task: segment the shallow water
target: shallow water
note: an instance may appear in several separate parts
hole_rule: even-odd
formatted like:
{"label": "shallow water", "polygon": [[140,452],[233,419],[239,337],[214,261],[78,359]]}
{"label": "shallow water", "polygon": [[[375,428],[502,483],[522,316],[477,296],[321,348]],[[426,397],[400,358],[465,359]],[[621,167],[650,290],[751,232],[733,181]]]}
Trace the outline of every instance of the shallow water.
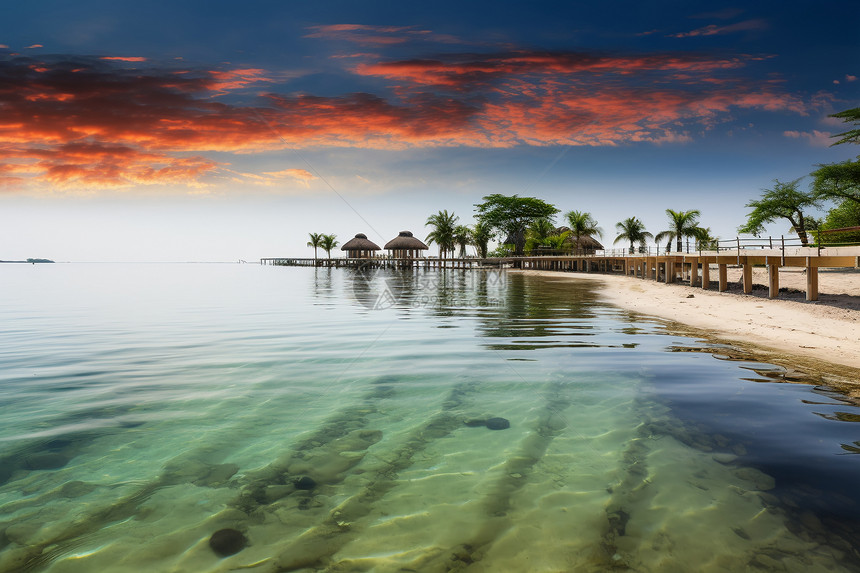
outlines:
{"label": "shallow water", "polygon": [[[726,357],[737,354],[669,333],[663,324],[601,304],[593,286],[490,272],[382,272],[233,265],[60,264],[0,267],[0,571],[224,572],[253,565],[252,571],[662,571],[858,571],[860,447],[860,409],[807,374],[787,384],[784,369]],[[208,543],[214,531],[238,529],[249,543],[231,556],[217,556]],[[508,419],[511,427],[494,431],[478,422],[497,417]],[[314,479],[309,490],[295,487],[301,476]]]}

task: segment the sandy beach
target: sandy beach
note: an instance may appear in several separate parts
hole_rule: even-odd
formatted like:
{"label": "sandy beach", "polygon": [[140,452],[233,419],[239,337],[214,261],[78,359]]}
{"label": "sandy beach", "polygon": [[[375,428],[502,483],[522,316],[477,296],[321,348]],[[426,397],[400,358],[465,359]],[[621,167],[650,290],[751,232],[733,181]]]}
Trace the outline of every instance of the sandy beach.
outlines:
{"label": "sandy beach", "polygon": [[[600,292],[607,302],[631,311],[672,321],[673,328],[683,331],[689,330],[712,341],[754,350],[770,362],[800,364],[807,370],[831,373],[842,376],[856,376],[860,371],[860,269],[819,269],[820,301],[810,302],[805,301],[806,276],[803,269],[782,269],[780,273],[780,299],[768,299],[766,268],[756,268],[753,273],[754,287],[752,294],[746,295],[742,292],[740,268],[728,268],[729,291],[719,293],[715,281],[708,290],[683,284],[668,285],[660,282],[616,275],[539,271],[513,271],[567,280],[592,281],[603,283]],[[716,268],[710,276],[716,277]],[[856,393],[860,395],[860,384]]]}

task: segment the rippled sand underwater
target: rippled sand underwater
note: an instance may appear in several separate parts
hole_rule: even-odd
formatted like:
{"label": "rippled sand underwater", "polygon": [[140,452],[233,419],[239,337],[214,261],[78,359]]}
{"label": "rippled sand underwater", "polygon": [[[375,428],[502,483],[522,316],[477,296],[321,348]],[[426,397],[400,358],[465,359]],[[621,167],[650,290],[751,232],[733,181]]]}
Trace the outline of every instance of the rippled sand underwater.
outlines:
{"label": "rippled sand underwater", "polygon": [[[659,396],[662,382],[685,371],[706,383],[734,376],[723,384],[763,391],[777,386],[749,380],[743,362],[720,361],[701,353],[669,353],[680,341],[701,349],[701,343],[668,335],[661,326],[600,305],[592,292],[529,280],[475,281],[453,272],[443,285],[436,278],[375,276],[358,286],[345,271],[231,267],[163,272],[186,273],[178,287],[200,292],[200,282],[220,281],[222,292],[205,294],[188,310],[189,299],[162,315],[112,316],[81,329],[77,312],[29,328],[19,313],[17,337],[48,333],[60,356],[48,369],[29,368],[20,353],[38,357],[38,346],[22,343],[4,386],[15,409],[4,407],[0,501],[0,571],[115,572],[290,571],[856,571],[855,529],[837,527],[808,508],[786,505],[776,479],[749,464],[751,445],[735,436],[715,433],[672,411],[672,402]],[[362,298],[375,284],[395,297],[384,309]],[[237,532],[224,547],[211,547],[211,535],[226,528]],[[256,303],[232,304],[236,293],[254,292]],[[491,429],[481,421],[504,417],[511,426]],[[436,299],[431,306],[413,304],[431,290]],[[71,331],[77,331],[79,347],[63,347]],[[832,408],[850,409],[832,395]],[[151,308],[168,304],[158,295]]]}

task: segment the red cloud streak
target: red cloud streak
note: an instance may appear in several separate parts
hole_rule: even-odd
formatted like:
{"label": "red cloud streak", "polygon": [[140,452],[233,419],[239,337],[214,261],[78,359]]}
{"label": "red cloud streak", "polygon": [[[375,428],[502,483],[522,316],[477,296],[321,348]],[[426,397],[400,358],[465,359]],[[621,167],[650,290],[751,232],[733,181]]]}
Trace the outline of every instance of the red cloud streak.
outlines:
{"label": "red cloud streak", "polygon": [[[462,54],[433,59],[369,63],[355,67],[355,73],[394,82],[394,98],[358,92],[335,97],[267,93],[255,106],[229,104],[216,99],[227,92],[271,81],[264,70],[250,68],[214,71],[197,70],[131,69],[104,58],[0,58],[0,185],[10,189],[33,184],[55,188],[114,188],[152,184],[204,185],[225,167],[204,155],[214,151],[246,153],[290,147],[329,146],[389,149],[454,146],[507,147],[522,145],[615,145],[630,142],[686,141],[691,127],[707,127],[735,107],[806,113],[804,102],[768,83],[757,86],[738,74],[748,61],[742,58],[710,58],[680,54],[624,56],[576,53],[515,52],[502,54]],[[336,31],[356,31],[348,27]]]}

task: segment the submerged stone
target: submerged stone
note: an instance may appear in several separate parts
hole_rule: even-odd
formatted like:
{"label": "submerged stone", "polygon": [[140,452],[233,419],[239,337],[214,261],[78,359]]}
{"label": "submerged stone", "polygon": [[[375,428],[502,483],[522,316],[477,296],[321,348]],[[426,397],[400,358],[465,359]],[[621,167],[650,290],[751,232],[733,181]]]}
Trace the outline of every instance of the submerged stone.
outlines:
{"label": "submerged stone", "polygon": [[210,537],[209,544],[214,553],[221,557],[226,557],[237,553],[245,548],[247,544],[247,539],[240,531],[230,528],[226,528],[217,531]]}
{"label": "submerged stone", "polygon": [[311,478],[307,476],[302,476],[294,481],[294,485],[296,489],[301,490],[312,490],[317,486],[317,482]]}
{"label": "submerged stone", "polygon": [[486,423],[486,428],[493,430],[501,430],[506,429],[510,427],[510,423],[507,419],[499,417],[495,417],[487,420]]}

